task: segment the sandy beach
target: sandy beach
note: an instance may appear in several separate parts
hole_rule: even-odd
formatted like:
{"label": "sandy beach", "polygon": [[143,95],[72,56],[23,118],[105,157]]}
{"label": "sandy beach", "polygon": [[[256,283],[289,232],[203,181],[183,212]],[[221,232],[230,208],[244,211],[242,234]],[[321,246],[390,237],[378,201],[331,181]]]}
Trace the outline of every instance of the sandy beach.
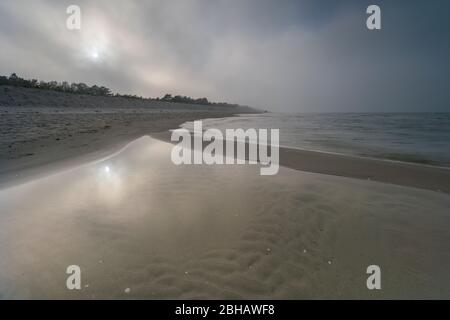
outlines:
{"label": "sandy beach", "polygon": [[[188,121],[205,118],[220,118],[234,116],[236,111],[224,108],[201,108],[181,104],[177,106],[129,107],[42,107],[38,106],[2,107],[0,187],[0,299],[237,299],[446,298],[450,295],[448,211],[450,204],[449,170],[445,168],[295,149],[280,148],[280,172],[274,176],[260,176],[259,165],[174,165],[170,159],[172,144],[169,131]],[[69,291],[66,286],[66,267],[77,264],[82,269],[82,290]],[[368,290],[366,268],[371,265],[379,265],[383,273],[382,290]]]}
{"label": "sandy beach", "polygon": [[[51,298],[212,299],[385,298],[443,298],[449,296],[449,239],[448,235],[450,195],[442,193],[369,181],[303,172],[282,167],[277,176],[259,176],[258,166],[174,166],[170,160],[171,144],[148,137],[142,137],[111,158],[87,164],[37,180],[1,191],[0,242],[0,290],[2,298]],[[82,290],[68,291],[65,286],[65,268],[73,263],[82,267]],[[383,270],[383,288],[377,292],[366,289],[366,267],[372,264],[378,264]]]}
{"label": "sandy beach", "polygon": [[[450,239],[448,235],[450,195],[449,170],[444,168],[286,148],[280,148],[280,172],[275,176],[259,176],[258,165],[212,166],[176,166],[170,161],[171,144],[169,130],[194,119],[233,116],[228,110],[207,110],[110,108],[102,109],[2,107],[2,153],[0,177],[0,270],[0,298],[53,299],[199,299],[444,298],[449,296]],[[65,285],[66,267],[73,264],[81,266],[83,273],[83,288],[79,291],[68,291]],[[383,290],[371,291],[366,288],[366,268],[374,263],[383,269]]]}

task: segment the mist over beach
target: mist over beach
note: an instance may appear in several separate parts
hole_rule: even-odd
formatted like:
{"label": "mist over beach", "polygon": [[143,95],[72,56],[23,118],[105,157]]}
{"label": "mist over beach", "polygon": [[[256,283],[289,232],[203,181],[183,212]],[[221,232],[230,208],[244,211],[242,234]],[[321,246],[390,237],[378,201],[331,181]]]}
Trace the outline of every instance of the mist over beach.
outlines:
{"label": "mist over beach", "polygon": [[[80,1],[76,4],[49,0],[0,2],[0,299],[127,299],[168,300],[431,299],[450,299],[450,94],[447,88],[449,71],[450,6],[447,1],[378,1],[377,5],[354,1],[215,1]],[[274,168],[266,176],[263,169]]]}

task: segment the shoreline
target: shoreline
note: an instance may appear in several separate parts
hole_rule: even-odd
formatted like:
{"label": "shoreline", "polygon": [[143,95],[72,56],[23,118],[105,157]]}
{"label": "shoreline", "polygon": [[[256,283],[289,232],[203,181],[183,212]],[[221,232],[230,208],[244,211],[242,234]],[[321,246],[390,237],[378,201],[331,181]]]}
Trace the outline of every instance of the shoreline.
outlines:
{"label": "shoreline", "polygon": [[[450,170],[447,168],[396,161],[339,154],[317,151],[313,151],[283,147],[280,146],[279,151],[280,166],[300,171],[357,179],[362,180],[367,180],[403,186],[429,190],[437,192],[441,192],[450,194]],[[166,142],[170,142],[170,133],[158,133],[151,136]]]}
{"label": "shoreline", "polygon": [[[200,111],[189,113],[181,112],[170,118],[159,118],[148,120],[128,122],[123,120],[119,121],[106,130],[93,130],[87,134],[78,134],[74,140],[63,143],[50,143],[40,148],[39,153],[7,161],[0,161],[0,189],[11,187],[74,167],[95,161],[110,156],[120,150],[129,143],[145,135],[170,143],[170,129],[178,128],[185,122],[199,119],[233,117],[237,115],[221,111],[207,112]],[[450,170],[446,168],[420,164],[325,152],[299,149],[280,146],[280,165],[289,168],[301,171],[373,181],[430,190],[437,192],[450,193]],[[38,140],[37,144],[43,143]]]}

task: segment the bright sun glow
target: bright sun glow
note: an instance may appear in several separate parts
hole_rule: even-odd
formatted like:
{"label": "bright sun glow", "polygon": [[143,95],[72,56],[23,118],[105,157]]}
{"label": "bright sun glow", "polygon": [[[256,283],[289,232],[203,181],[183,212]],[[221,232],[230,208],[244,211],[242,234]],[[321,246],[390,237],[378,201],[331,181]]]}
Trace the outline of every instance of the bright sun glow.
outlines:
{"label": "bright sun glow", "polygon": [[105,172],[108,173],[110,172],[110,167],[109,166],[105,166],[104,169]]}
{"label": "bright sun glow", "polygon": [[97,51],[93,51],[91,54],[91,57],[95,60],[99,58],[99,55]]}

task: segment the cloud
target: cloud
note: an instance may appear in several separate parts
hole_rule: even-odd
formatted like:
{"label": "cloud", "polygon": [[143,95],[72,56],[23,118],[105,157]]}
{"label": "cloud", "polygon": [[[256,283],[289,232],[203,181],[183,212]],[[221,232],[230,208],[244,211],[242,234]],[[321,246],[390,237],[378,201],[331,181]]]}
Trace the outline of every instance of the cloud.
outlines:
{"label": "cloud", "polygon": [[[251,105],[276,111],[363,111],[448,111],[450,96],[446,89],[450,72],[449,53],[449,4],[445,0],[428,3],[417,1],[379,1],[382,11],[382,31],[368,31],[365,26],[365,9],[369,3],[365,1],[288,1],[283,2],[260,0],[227,1],[223,0],[141,1],[136,0],[78,1],[82,11],[82,31],[70,31],[65,28],[66,8],[73,1],[27,0],[0,3],[0,70],[4,73],[18,72],[22,76],[101,84],[111,87],[114,91],[135,93],[146,96],[160,96],[169,92]],[[92,59],[93,51],[98,52],[99,58]]]}

